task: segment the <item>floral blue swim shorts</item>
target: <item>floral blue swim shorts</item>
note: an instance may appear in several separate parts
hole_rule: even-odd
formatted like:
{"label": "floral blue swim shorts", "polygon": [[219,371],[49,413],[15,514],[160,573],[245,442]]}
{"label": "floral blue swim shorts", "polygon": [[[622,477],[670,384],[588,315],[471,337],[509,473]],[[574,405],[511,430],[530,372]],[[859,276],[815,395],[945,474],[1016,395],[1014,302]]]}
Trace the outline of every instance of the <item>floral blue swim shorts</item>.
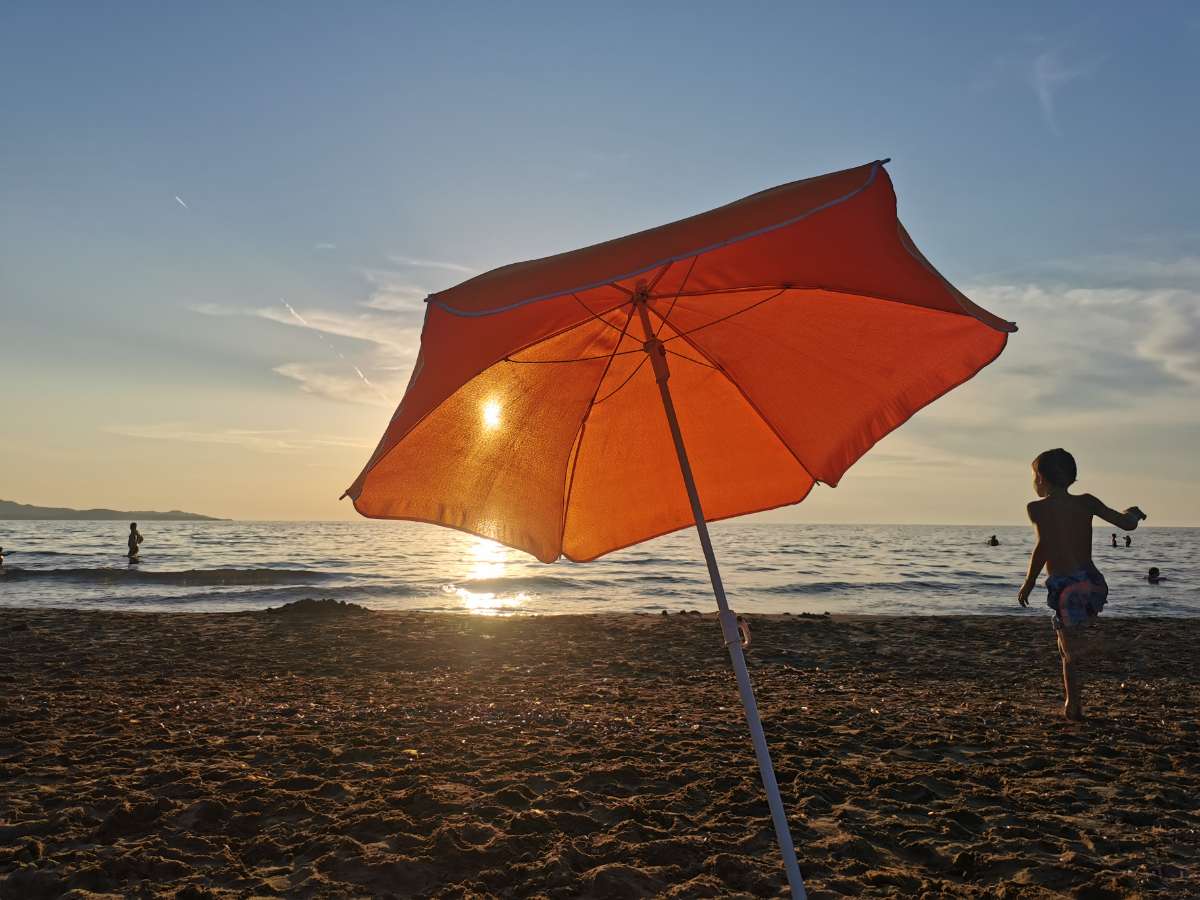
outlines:
{"label": "floral blue swim shorts", "polygon": [[1071,574],[1049,576],[1045,582],[1048,593],[1047,605],[1055,611],[1055,628],[1084,626],[1101,612],[1106,603],[1108,587],[1102,574],[1090,563]]}

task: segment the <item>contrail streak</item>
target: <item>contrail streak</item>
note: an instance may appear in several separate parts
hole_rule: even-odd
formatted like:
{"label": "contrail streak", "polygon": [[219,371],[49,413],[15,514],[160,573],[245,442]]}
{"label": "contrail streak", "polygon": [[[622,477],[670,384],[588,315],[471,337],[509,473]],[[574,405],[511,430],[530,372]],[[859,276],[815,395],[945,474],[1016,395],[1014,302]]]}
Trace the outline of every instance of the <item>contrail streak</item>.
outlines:
{"label": "contrail streak", "polygon": [[184,209],[190,209],[186,203],[176,194],[174,198]]}
{"label": "contrail streak", "polygon": [[349,360],[328,340],[320,329],[313,326],[284,299],[280,297],[280,301],[294,318],[304,327],[314,332],[327,348],[331,352],[353,369],[362,382],[373,390],[385,401],[391,402],[384,392],[377,386],[373,384],[358,366]]}

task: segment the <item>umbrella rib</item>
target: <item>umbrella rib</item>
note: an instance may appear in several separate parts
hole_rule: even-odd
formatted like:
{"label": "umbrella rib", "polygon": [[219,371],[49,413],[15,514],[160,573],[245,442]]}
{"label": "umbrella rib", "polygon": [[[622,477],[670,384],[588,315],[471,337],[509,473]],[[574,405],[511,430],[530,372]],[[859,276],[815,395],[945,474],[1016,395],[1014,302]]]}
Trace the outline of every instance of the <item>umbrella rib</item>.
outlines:
{"label": "umbrella rib", "polygon": [[[640,370],[646,361],[646,357],[643,358],[624,380],[615,388],[604,396],[594,401],[592,405],[603,402],[610,398],[624,388]],[[639,352],[644,352],[639,348]]]}
{"label": "umbrella rib", "polygon": [[720,371],[717,366],[705,361],[696,359],[668,348],[664,348],[665,352],[671,355],[690,362],[694,364]]}
{"label": "umbrella rib", "polygon": [[[692,261],[680,285],[680,289],[676,293],[665,315],[657,313],[661,320],[659,327],[655,332],[656,340],[661,332],[662,328],[666,326],[668,318],[693,271],[698,260],[699,256],[692,256]],[[593,404],[607,400],[624,388],[637,374],[646,361],[644,357],[639,363],[619,385],[603,397],[594,400]],[[650,289],[656,284],[670,266],[669,264],[660,271],[651,284]],[[671,351],[666,351],[700,365],[709,365],[702,362]],[[638,348],[635,353],[644,349]]]}
{"label": "umbrella rib", "polygon": [[640,347],[635,349],[599,355],[547,360],[522,360],[505,357],[503,361],[518,364],[561,364],[609,359],[610,360],[614,357],[644,352]]}
{"label": "umbrella rib", "polygon": [[[850,290],[822,285],[808,285],[786,282],[727,288],[702,289],[691,291],[683,291],[677,296],[688,297],[697,297],[743,293],[751,293],[770,290],[816,291],[853,297],[862,297],[956,315],[966,315],[976,319],[994,330],[1009,332],[1015,330],[1015,323],[1007,323],[1014,327],[1007,329],[997,328],[971,309],[975,304],[955,289],[955,300],[963,312],[933,307],[925,307],[902,298],[890,296],[879,293]],[[650,299],[662,299],[666,294]]]}
{"label": "umbrella rib", "polygon": [[[735,317],[749,311],[778,297],[791,288],[785,286],[771,295],[743,308],[691,329],[685,332],[677,330],[676,336],[665,339],[664,344],[672,340],[684,338],[701,330]],[[651,308],[652,312],[659,316],[663,325],[667,324],[666,319]],[[693,346],[692,342],[688,341]]]}
{"label": "umbrella rib", "polygon": [[[815,484],[821,483],[783,437],[775,426],[742,388],[740,384],[714,359],[687,336],[700,329],[699,328],[683,333],[677,333],[675,337],[680,339],[712,364],[713,368],[720,372],[772,433],[797,463]],[[709,325],[717,323],[712,321]],[[671,340],[676,338],[667,338]]]}
{"label": "umbrella rib", "polygon": [[[588,312],[590,316],[608,327],[624,336],[624,329],[618,329],[617,327],[602,316],[596,313],[584,303],[577,293],[572,292],[571,295],[584,310]],[[605,312],[610,312],[625,304],[620,304],[616,307],[611,308]],[[611,285],[615,287],[619,289],[619,285]]]}
{"label": "umbrella rib", "polygon": [[561,553],[570,501],[577,469],[577,462],[585,434],[586,426],[592,410],[597,402],[596,398],[609,371],[622,341],[626,335],[636,308],[631,302],[629,311],[620,336],[615,343],[613,353],[608,360],[594,390],[590,401],[581,419],[577,432],[573,450],[568,461],[570,474],[566,484],[560,524],[559,553]]}
{"label": "umbrella rib", "polygon": [[[639,363],[619,385],[607,394],[594,401],[594,405],[605,401],[613,396],[626,386],[637,374],[646,361],[644,357]],[[720,371],[719,367],[710,363],[699,360],[666,348],[664,346],[665,351],[670,354],[677,357],[688,361],[694,364]],[[645,352],[639,349],[639,352]]]}
{"label": "umbrella rib", "polygon": [[686,274],[674,296],[668,309],[666,314],[660,316],[663,320],[659,327],[655,333],[655,338],[657,339],[674,308],[695,267],[699,257],[694,256]]}
{"label": "umbrella rib", "polygon": [[[588,324],[589,319],[585,319],[566,328],[561,331],[548,335],[522,347],[496,361],[520,364],[566,363],[570,362],[591,361],[607,358],[611,355],[623,355],[637,351],[621,351],[617,354],[604,354],[593,356],[554,360],[525,360],[512,358],[516,354],[526,352],[535,346],[546,341]],[[572,295],[589,315],[591,320],[595,320],[616,331],[623,338],[625,333],[625,329],[619,329],[600,314],[595,314],[578,296]],[[605,314],[617,311],[626,304],[622,303],[603,311]]]}
{"label": "umbrella rib", "polygon": [[[698,289],[690,291],[680,291],[676,293],[675,297],[697,297],[717,294],[721,295],[741,293],[750,293],[783,288],[788,289],[806,289],[802,286],[789,282],[787,283],[777,283],[705,289]],[[648,299],[661,299],[667,295],[651,295]],[[807,289],[822,290],[827,288],[813,287]]]}
{"label": "umbrella rib", "polygon": [[670,261],[663,265],[646,287],[646,293],[652,291],[657,284],[670,268],[674,265],[674,261]]}

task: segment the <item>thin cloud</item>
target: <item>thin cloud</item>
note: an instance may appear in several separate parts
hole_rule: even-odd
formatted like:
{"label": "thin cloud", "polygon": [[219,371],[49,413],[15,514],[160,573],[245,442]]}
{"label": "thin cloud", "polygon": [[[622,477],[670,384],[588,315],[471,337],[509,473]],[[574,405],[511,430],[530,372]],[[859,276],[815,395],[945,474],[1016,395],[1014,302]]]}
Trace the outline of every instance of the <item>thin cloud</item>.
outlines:
{"label": "thin cloud", "polygon": [[1200,289],[1200,255],[1184,254],[1168,259],[1137,256],[1125,253],[1113,253],[1090,256],[1076,259],[1056,260],[1047,265],[1049,270],[1077,280],[1083,278],[1093,282],[1122,285],[1185,287],[1193,286]]}
{"label": "thin cloud", "polygon": [[971,397],[972,387],[954,393],[920,414],[925,423],[966,426],[977,441],[1008,441],[1014,433],[1054,431],[1070,422],[1072,428],[1103,428],[1117,420],[1162,423],[1200,422],[1191,386],[1200,374],[1200,291],[1086,287],[1058,284],[1026,283],[970,286],[964,292],[982,305],[1018,322],[1021,327],[1003,356],[985,372],[986,395]]}
{"label": "thin cloud", "polygon": [[364,391],[362,381],[333,370],[327,365],[308,363],[288,363],[273,368],[275,373],[298,383],[302,392],[337,401],[389,408],[393,407],[396,401],[392,400],[381,390]]}
{"label": "thin cloud", "polygon": [[1044,120],[1053,133],[1061,134],[1056,112],[1056,95],[1066,85],[1081,78],[1091,75],[1095,69],[1095,65],[1068,64],[1057,50],[1047,50],[1040,53],[1033,59],[1030,70],[1030,83],[1038,100]]}
{"label": "thin cloud", "polygon": [[475,274],[478,270],[455,262],[431,260],[400,255],[389,255],[389,259],[395,264],[406,267],[439,269],[467,274]]}
{"label": "thin cloud", "polygon": [[391,354],[407,357],[415,357],[420,331],[420,323],[394,317],[368,313],[349,315],[335,311],[307,309],[298,317],[284,307],[231,307],[218,304],[204,303],[189,306],[190,311],[207,316],[256,318],[291,327],[314,330],[330,335],[365,342],[383,349]]}
{"label": "thin cloud", "polygon": [[383,311],[405,313],[423,318],[425,310],[424,301],[431,291],[415,282],[410,278],[390,270],[369,268],[361,270],[362,275],[371,287],[370,295],[363,305],[369,308]]}
{"label": "thin cloud", "polygon": [[328,251],[336,249],[336,244],[327,242],[319,242],[314,245],[313,249],[317,251]]}
{"label": "thin cloud", "polygon": [[379,396],[381,400],[387,402],[387,397],[364,373],[361,368],[350,360],[332,344],[320,329],[316,329],[297,312],[294,307],[283,298],[279,301],[302,326],[315,332],[328,351],[353,370],[362,384],[369,388]]}
{"label": "thin cloud", "polygon": [[[338,401],[384,407],[392,407],[402,394],[418,350],[420,338],[420,320],[414,316],[402,316],[371,312],[354,314],[318,309],[298,310],[282,299],[280,306],[253,308],[231,307],[218,304],[198,304],[190,307],[191,311],[207,316],[254,318],[286,326],[315,332],[325,352],[334,359],[328,362],[292,361],[273,367],[275,373],[298,383],[305,393]],[[330,341],[330,337],[364,342],[368,348],[355,354],[344,353]]]}
{"label": "thin cloud", "polygon": [[174,198],[177,203],[181,206],[186,209],[190,209],[187,203],[177,195],[175,195]]}
{"label": "thin cloud", "polygon": [[369,444],[336,436],[307,435],[295,430],[211,429],[183,423],[162,423],[149,425],[121,425],[105,427],[106,432],[122,436],[150,440],[230,446],[268,454],[295,454],[323,448],[336,447],[359,449],[370,448]]}
{"label": "thin cloud", "polygon": [[[1087,363],[1090,386],[1120,382],[1143,394],[1143,400],[1175,383],[1200,384],[1200,257],[1191,252],[1171,257],[1141,256],[1126,252],[1054,261],[1045,268],[1052,279],[1018,285],[982,285],[974,291],[985,303],[1018,310],[1014,315],[1026,315],[1046,327],[1017,344],[1055,340],[1054,332],[1078,334],[1079,341],[1097,349],[1093,353],[1077,355]],[[1063,367],[1075,366],[1059,353],[1054,364],[1061,378]]]}
{"label": "thin cloud", "polygon": [[1200,293],[1175,291],[1158,294],[1150,302],[1152,313],[1148,329],[1137,345],[1138,352],[1146,358],[1158,363],[1169,373],[1195,386],[1200,386]]}

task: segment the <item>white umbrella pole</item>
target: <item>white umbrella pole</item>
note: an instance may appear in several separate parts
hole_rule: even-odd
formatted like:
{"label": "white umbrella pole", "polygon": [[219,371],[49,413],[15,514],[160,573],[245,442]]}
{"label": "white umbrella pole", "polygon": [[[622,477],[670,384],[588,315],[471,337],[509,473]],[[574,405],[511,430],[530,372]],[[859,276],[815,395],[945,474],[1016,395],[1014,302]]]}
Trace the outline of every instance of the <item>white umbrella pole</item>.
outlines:
{"label": "white umbrella pole", "polygon": [[640,316],[646,338],[644,346],[651,362],[674,443],[718,607],[722,631],[731,659],[757,759],[761,778],[765,789],[793,900],[806,900],[806,894],[796,858],[793,843],[745,661],[736,615],[729,608],[668,383],[669,373],[663,344],[655,337],[646,309],[645,295],[639,290],[634,302]]}

